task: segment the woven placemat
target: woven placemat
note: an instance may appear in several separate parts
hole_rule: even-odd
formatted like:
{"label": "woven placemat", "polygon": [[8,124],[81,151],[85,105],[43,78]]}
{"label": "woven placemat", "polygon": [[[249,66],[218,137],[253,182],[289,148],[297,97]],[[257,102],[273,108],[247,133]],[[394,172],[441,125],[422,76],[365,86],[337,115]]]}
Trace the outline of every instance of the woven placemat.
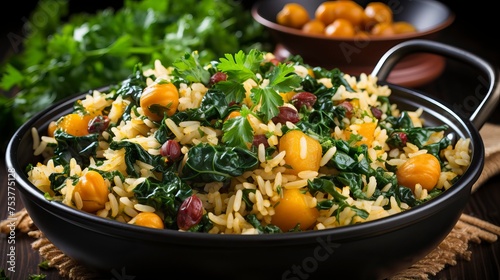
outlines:
{"label": "woven placemat", "polygon": [[[469,243],[496,242],[500,233],[500,226],[485,221],[463,213],[459,220],[447,237],[430,253],[424,258],[405,270],[393,276],[389,280],[429,279],[430,276],[434,276],[447,266],[455,266],[458,260],[470,260],[472,253],[469,249]],[[26,210],[22,209],[15,214],[16,220],[16,227],[19,232],[24,233],[35,239],[31,245],[42,257],[48,261],[49,266],[56,268],[63,279],[78,280],[99,279],[99,275],[67,256],[48,240],[33,222]],[[500,173],[500,142],[496,138],[500,133],[500,126],[486,122],[480,132],[485,145],[485,166],[479,178],[472,188],[473,193],[491,177]],[[12,219],[0,221],[0,232],[9,233]]]}

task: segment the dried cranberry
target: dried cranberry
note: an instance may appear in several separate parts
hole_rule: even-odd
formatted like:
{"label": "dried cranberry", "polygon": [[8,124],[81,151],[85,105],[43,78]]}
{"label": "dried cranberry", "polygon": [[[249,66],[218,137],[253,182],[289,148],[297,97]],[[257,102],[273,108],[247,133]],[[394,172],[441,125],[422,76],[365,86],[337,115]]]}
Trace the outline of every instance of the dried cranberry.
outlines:
{"label": "dried cranberry", "polygon": [[100,133],[104,131],[108,128],[110,121],[108,117],[106,116],[100,115],[93,118],[93,119],[89,121],[88,125],[87,130],[89,133]]}
{"label": "dried cranberry", "polygon": [[165,157],[170,161],[174,161],[178,160],[181,156],[181,149],[180,145],[177,141],[173,140],[168,140],[161,146],[160,150],[160,154]]}
{"label": "dried cranberry", "polygon": [[266,148],[269,147],[269,142],[268,144],[267,138],[264,134],[260,134],[258,135],[254,135],[252,145],[256,147],[257,147],[261,144],[265,144],[264,145]]}
{"label": "dried cranberry", "polygon": [[402,132],[393,132],[389,137],[386,142],[390,148],[401,148],[405,147],[408,140],[408,137],[406,133]]}
{"label": "dried cranberry", "polygon": [[291,103],[298,109],[302,108],[302,106],[306,106],[308,109],[312,108],[315,103],[317,99],[317,96],[309,92],[301,92],[294,95],[291,99]]}
{"label": "dried cranberry", "polygon": [[210,80],[210,84],[212,84],[212,85],[222,81],[226,81],[227,79],[227,74],[226,74],[222,72],[217,72],[211,76]]}
{"label": "dried cranberry", "polygon": [[194,194],[184,200],[179,208],[177,215],[177,225],[179,229],[186,230],[199,223],[203,215],[203,207],[202,202],[200,198],[199,198]]}
{"label": "dried cranberry", "polygon": [[280,61],[278,59],[274,58],[270,60],[271,63],[276,66],[279,65]]}
{"label": "dried cranberry", "polygon": [[408,140],[408,137],[406,133],[402,132],[397,132],[398,135],[400,139],[403,146],[405,146]]}
{"label": "dried cranberry", "polygon": [[383,112],[378,108],[374,107],[371,107],[371,111],[373,115],[375,118],[380,120],[382,116]]}
{"label": "dried cranberry", "polygon": [[292,123],[296,123],[300,120],[298,112],[294,109],[286,106],[280,106],[278,115],[271,119],[275,123],[287,124],[285,123],[288,121]]}
{"label": "dried cranberry", "polygon": [[337,105],[340,106],[344,107],[346,112],[346,116],[347,118],[351,118],[352,116],[353,110],[353,106],[350,102],[346,101],[344,101]]}

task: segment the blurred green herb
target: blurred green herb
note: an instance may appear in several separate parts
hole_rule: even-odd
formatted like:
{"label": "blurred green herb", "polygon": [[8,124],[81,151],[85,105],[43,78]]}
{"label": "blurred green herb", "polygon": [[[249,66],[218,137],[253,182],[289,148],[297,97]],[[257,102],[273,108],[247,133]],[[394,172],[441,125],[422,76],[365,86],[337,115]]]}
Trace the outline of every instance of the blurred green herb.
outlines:
{"label": "blurred green herb", "polygon": [[223,56],[227,53],[234,53],[240,50],[247,51],[251,49],[270,51],[274,48],[265,29],[252,18],[249,10],[238,0],[199,0],[167,1],[145,0],[137,1],[125,0],[122,8],[100,10],[93,14],[86,13],[68,14],[68,0],[40,0],[32,16],[43,13],[47,18],[43,25],[31,26],[29,22],[36,22],[32,17],[23,28],[24,35],[9,34],[11,42],[22,40],[23,48],[8,57],[1,67],[0,87],[2,91],[12,93],[14,97],[0,96],[0,128],[8,138],[1,140],[3,146],[14,130],[31,117],[55,102],[71,95],[111,84],[115,84],[127,78],[137,63],[141,62],[144,67],[151,67],[158,58],[164,65],[169,65],[184,54],[198,51],[199,59],[203,64]]}

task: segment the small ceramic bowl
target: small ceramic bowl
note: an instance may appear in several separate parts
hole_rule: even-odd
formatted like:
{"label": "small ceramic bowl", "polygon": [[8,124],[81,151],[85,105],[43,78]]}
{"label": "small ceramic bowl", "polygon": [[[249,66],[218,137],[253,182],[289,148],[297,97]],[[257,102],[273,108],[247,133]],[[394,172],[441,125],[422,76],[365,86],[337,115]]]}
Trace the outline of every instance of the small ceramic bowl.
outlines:
{"label": "small ceramic bowl", "polygon": [[[305,7],[311,19],[315,17],[316,8],[326,0],[278,0],[268,1],[264,0],[255,3],[252,9],[252,14],[255,20],[269,30],[277,45],[275,53],[280,60],[292,55],[300,55],[306,63],[327,68],[338,68],[351,75],[358,75],[362,73],[370,73],[378,60],[389,49],[399,43],[413,39],[436,39],[441,31],[453,23],[455,15],[448,7],[438,1],[416,0],[380,1],[392,8],[394,21],[405,21],[411,23],[418,31],[387,36],[377,36],[331,37],[324,35],[308,34],[298,29],[278,24],[276,18],[279,11],[288,3],[297,3]],[[445,65],[445,60],[441,57],[431,54],[415,54],[405,58],[395,68],[388,80],[393,83],[409,87],[425,84],[440,75]],[[358,1],[357,2],[363,8],[371,1]]]}

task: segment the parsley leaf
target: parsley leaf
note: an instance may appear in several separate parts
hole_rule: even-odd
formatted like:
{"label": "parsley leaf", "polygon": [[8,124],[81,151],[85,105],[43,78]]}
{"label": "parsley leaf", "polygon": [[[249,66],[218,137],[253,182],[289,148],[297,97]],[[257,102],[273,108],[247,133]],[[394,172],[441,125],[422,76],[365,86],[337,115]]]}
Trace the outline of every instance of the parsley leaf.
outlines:
{"label": "parsley leaf", "polygon": [[279,93],[282,92],[288,92],[300,86],[301,79],[294,71],[293,65],[283,64],[279,64],[277,67],[273,68],[268,77],[269,83],[265,88],[256,88],[252,89],[251,98],[254,104],[261,104],[260,114],[264,121],[267,122],[279,113],[279,106],[283,105],[283,99]]}
{"label": "parsley leaf", "polygon": [[189,82],[198,82],[207,85],[210,79],[210,75],[209,71],[202,66],[200,61],[198,52],[194,50],[191,54],[187,53],[182,57],[174,62],[173,61],[174,70],[175,74]]}
{"label": "parsley leaf", "polygon": [[222,140],[225,144],[232,147],[236,147],[247,148],[252,143],[253,139],[253,131],[251,126],[249,122],[246,117],[242,114],[243,115],[231,118],[224,122],[223,127],[224,134]]}
{"label": "parsley leaf", "polygon": [[246,54],[241,50],[233,55],[229,54],[225,54],[225,58],[220,58],[220,63],[216,66],[220,71],[225,72],[228,76],[228,80],[237,81],[241,83],[249,79],[256,81],[258,80],[256,75],[259,71],[260,66],[263,60],[263,53],[257,50],[253,49]]}

